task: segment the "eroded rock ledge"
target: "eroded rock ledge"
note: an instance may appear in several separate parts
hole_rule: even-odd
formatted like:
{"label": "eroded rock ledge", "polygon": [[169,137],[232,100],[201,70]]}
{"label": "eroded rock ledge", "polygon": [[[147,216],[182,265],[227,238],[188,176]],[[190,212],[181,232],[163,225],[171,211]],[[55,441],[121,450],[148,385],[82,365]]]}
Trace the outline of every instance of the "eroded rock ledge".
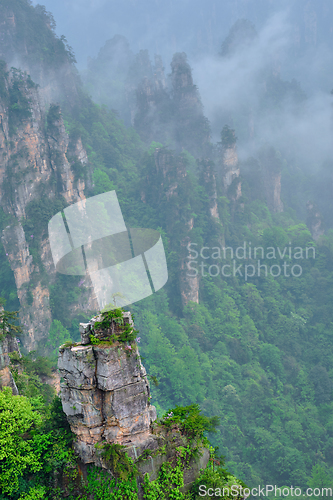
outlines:
{"label": "eroded rock ledge", "polygon": [[12,337],[8,335],[2,340],[0,340],[0,390],[4,387],[11,387],[13,395],[18,395],[18,390],[10,370],[10,362],[9,353],[16,352],[20,353],[18,343],[15,337]]}
{"label": "eroded rock ledge", "polygon": [[[156,408],[150,404],[150,389],[145,368],[143,367],[136,342],[122,342],[109,340],[112,334],[121,332],[122,326],[116,320],[111,320],[109,328],[97,329],[95,323],[103,318],[94,318],[87,324],[80,324],[81,343],[60,347],[58,367],[64,381],[61,387],[61,396],[63,408],[71,427],[77,438],[75,449],[84,463],[94,463],[99,466],[103,465],[95,447],[95,443],[118,443],[133,449],[133,455],[140,455],[144,449],[157,446],[151,432],[151,424],[156,418]],[[130,313],[124,313],[123,318],[124,325],[133,324]],[[90,344],[90,337],[93,333],[93,341],[100,341],[100,344]]]}
{"label": "eroded rock ledge", "polygon": [[131,314],[119,310],[93,318],[89,323],[80,325],[81,343],[60,346],[58,367],[63,380],[61,388],[61,396],[63,408],[76,439],[74,448],[80,459],[80,473],[86,481],[88,471],[94,464],[113,476],[115,472],[103,453],[106,444],[119,444],[125,446],[126,453],[134,461],[137,472],[138,499],[144,499],[144,477],[148,472],[150,482],[158,479],[162,466],[166,461],[171,468],[177,465],[182,450],[187,453],[183,467],[183,483],[181,491],[187,492],[201,472],[207,465],[210,457],[209,451],[200,439],[190,439],[183,434],[177,424],[167,426],[163,421],[156,421],[156,408],[150,404],[150,388],[145,369],[142,364],[135,337],[134,327]]}

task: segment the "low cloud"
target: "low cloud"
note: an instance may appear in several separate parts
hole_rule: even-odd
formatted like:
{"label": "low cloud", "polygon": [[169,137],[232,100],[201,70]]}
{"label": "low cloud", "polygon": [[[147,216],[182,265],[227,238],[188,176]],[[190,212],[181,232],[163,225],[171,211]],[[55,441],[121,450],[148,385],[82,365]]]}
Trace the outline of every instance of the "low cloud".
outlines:
{"label": "low cloud", "polygon": [[[213,140],[219,140],[219,134],[225,122],[234,127],[239,138],[238,145],[240,156],[244,158],[252,154],[265,143],[269,143],[298,162],[317,165],[326,160],[332,153],[331,141],[332,97],[330,93],[330,75],[332,74],[331,84],[333,88],[333,72],[326,69],[332,67],[332,56],[328,51],[320,47],[298,59],[292,55],[293,47],[293,33],[287,10],[271,17],[259,32],[257,38],[248,46],[241,48],[229,57],[205,57],[194,64],[194,80],[200,91],[205,113],[212,125]],[[270,78],[275,78],[278,83],[294,78],[300,82],[300,87],[295,83],[284,86],[293,89],[301,95],[305,87],[307,96],[303,102],[297,103],[286,91],[286,97],[275,104],[273,97],[265,107],[264,102]]]}

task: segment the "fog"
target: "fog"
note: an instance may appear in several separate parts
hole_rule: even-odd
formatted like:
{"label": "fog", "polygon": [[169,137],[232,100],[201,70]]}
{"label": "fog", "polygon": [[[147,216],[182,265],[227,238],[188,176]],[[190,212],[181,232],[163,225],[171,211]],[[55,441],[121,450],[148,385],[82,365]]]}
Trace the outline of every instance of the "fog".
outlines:
{"label": "fog", "polygon": [[158,53],[168,62],[175,51],[185,51],[191,57],[204,53],[215,54],[230,28],[238,18],[250,19],[259,31],[273,13],[288,7],[293,28],[293,44],[296,50],[324,43],[332,47],[333,40],[332,23],[333,6],[331,0],[279,0],[225,0],[221,1],[213,0],[147,0],[143,2],[138,0],[46,0],[39,2],[33,0],[33,4],[42,3],[55,17],[57,24],[57,31],[59,35],[65,34],[77,57],[79,67],[85,67],[88,56],[93,57],[105,42],[116,34],[120,34],[126,37],[136,50],[147,49],[152,53]]}
{"label": "fog", "polygon": [[[332,55],[325,46],[306,52],[299,58],[291,56],[293,44],[293,27],[290,21],[290,11],[285,10],[270,17],[259,32],[256,38],[249,46],[241,47],[230,57],[206,56],[194,62],[193,67],[194,82],[198,85],[204,106],[204,110],[212,125],[213,140],[219,140],[219,133],[225,122],[234,127],[240,140],[238,142],[240,157],[244,159],[265,143],[269,143],[297,158],[298,163],[317,165],[329,158],[332,153],[332,96],[329,92],[333,86],[333,64]],[[298,102],[288,94],[278,103],[271,102],[269,106],[261,106],[270,74],[279,82],[296,81],[301,97]]]}
{"label": "fog", "polygon": [[[194,82],[198,87],[204,107],[204,113],[211,123],[213,143],[218,141],[221,129],[226,122],[236,130],[240,158],[244,159],[266,143],[273,145],[301,165],[318,166],[331,155],[331,89],[333,85],[332,35],[333,31],[333,5],[327,0],[305,2],[298,0],[276,2],[265,0],[227,0],[222,2],[197,0],[168,1],[148,0],[143,3],[136,0],[47,0],[43,3],[55,16],[58,35],[65,34],[77,57],[79,70],[84,71],[89,57],[95,57],[106,41],[119,34],[127,38],[131,52],[135,53],[147,48],[152,61],[155,53],[161,55],[167,74],[170,73],[170,63],[174,52],[186,52],[193,71]],[[235,22],[240,18],[249,20],[256,29],[257,35],[251,43],[239,47],[227,57],[219,56],[221,46]],[[270,78],[285,89],[277,101],[267,101],[267,83]],[[105,87],[110,74],[100,84]]]}

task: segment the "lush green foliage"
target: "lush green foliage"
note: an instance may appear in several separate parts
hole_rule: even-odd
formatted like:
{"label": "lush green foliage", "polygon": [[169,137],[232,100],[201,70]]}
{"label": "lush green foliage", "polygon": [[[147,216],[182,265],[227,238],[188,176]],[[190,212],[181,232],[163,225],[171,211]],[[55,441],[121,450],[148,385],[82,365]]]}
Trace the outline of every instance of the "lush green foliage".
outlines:
{"label": "lush green foliage", "polygon": [[84,491],[83,496],[75,497],[84,500],[87,498],[85,494],[92,495],[97,500],[138,500],[137,491],[138,491],[135,478],[124,481],[118,480],[102,470],[96,467],[93,467],[88,470],[88,475],[86,484],[82,486]]}
{"label": "lush green foliage", "polygon": [[179,500],[185,500],[191,498],[190,494],[185,494],[180,491],[184,484],[183,474],[185,468],[184,457],[186,460],[186,453],[180,452],[175,464],[170,462],[164,462],[161,467],[158,478],[152,481],[149,480],[149,474],[147,473],[144,478],[144,498],[147,500],[164,500],[168,499]]}
{"label": "lush green foliage", "polygon": [[21,396],[13,396],[9,388],[4,388],[0,393],[0,495],[1,499],[12,499],[25,498],[29,499],[46,498],[45,493],[50,492],[53,487],[53,482],[52,474],[56,471],[61,472],[73,466],[73,453],[71,449],[72,437],[65,415],[62,411],[60,399],[55,397],[47,407],[40,396],[31,397]]}
{"label": "lush green foliage", "polygon": [[55,22],[51,13],[47,12],[45,8],[38,4],[34,8],[29,0],[2,0],[0,7],[1,18],[5,18],[8,12],[14,14],[16,29],[5,31],[4,37],[2,41],[6,57],[9,61],[16,52],[24,53],[26,58],[31,65],[41,63],[50,68],[57,68],[67,62],[75,61],[71,48],[67,44],[65,36],[58,38],[55,34]]}
{"label": "lush green foliage", "polygon": [[[18,311],[10,311],[4,310],[0,312],[0,341],[4,339],[7,335],[14,336],[18,335],[22,332],[22,328],[16,324],[18,321]],[[6,301],[2,301],[3,303]]]}
{"label": "lush green foliage", "polygon": [[[212,453],[209,465],[207,467],[198,478],[193,485],[192,491],[196,498],[223,498],[224,500],[239,499],[244,498],[241,488],[245,490],[246,486],[242,481],[238,479],[221,466],[221,461],[214,458],[214,453]],[[209,491],[209,494],[203,494],[204,491],[208,491],[210,489],[214,490],[212,495]],[[201,485],[201,491],[199,489]],[[202,489],[204,485],[205,489]]]}
{"label": "lush green foliage", "polygon": [[[332,225],[331,163],[325,166],[326,175],[308,175],[294,162],[268,145],[243,164],[242,197],[236,202],[231,192],[223,193],[221,179],[216,175],[217,193],[213,190],[212,174],[221,167],[218,147],[206,160],[197,162],[185,151],[179,155],[156,143],[146,149],[133,129],[127,129],[114,113],[96,105],[79,88],[76,101],[62,104],[66,127],[73,147],[80,136],[88,153],[93,183],[87,183],[86,197],[115,189],[128,227],[148,227],[161,231],[168,261],[169,280],[164,289],[132,307],[141,336],[140,349],[151,378],[160,382],[151,389],[160,416],[173,406],[200,405],[208,416],[218,415],[221,422],[215,434],[209,436],[225,455],[228,468],[251,486],[265,483],[305,485],[330,482],[333,475],[333,407],[332,334],[333,234],[329,231],[315,243],[305,224],[305,203],[311,196],[324,201],[323,211],[328,227]],[[289,265],[299,260],[288,257],[289,247],[315,247],[316,259],[302,258],[302,275],[298,277],[258,276],[245,280],[244,276],[200,276],[200,302],[182,306],[180,276],[186,268],[186,245],[188,241],[210,248],[224,246],[237,248],[248,242],[265,250],[269,247],[287,248],[286,258]],[[49,186],[44,186],[37,199],[27,205],[24,230],[34,236],[28,246],[41,275],[49,285],[53,323],[48,346],[54,358],[57,343],[78,336],[78,321],[88,319],[72,312],[73,306],[84,297],[79,278],[59,275],[49,284],[40,259],[40,248],[48,220],[66,205],[62,198],[48,199]],[[21,11],[17,18],[17,37],[28,40],[29,56],[56,67],[69,57],[64,45],[45,24],[47,19],[53,29],[52,19],[41,6],[35,9],[23,0],[5,0],[2,4]],[[179,119],[177,143],[201,145],[208,136],[208,126],[203,116],[188,109],[173,107],[168,96],[160,96],[161,127]],[[9,102],[13,132],[17,123],[30,118],[23,91],[26,76],[18,74],[12,89],[6,87],[5,66],[0,64],[0,93]],[[288,84],[275,77],[267,78],[267,94],[260,107],[278,106],[291,95],[297,103],[304,98],[296,82]],[[24,373],[13,372],[21,393],[31,397],[34,408],[38,408],[38,394],[49,400],[37,371],[23,357]],[[282,172],[283,213],[274,213],[265,202],[263,169],[273,175]],[[13,276],[1,244],[0,293],[10,300],[11,309],[17,309],[17,298]],[[236,44],[251,43],[256,34],[248,23],[240,23],[223,50],[227,56]],[[137,117],[136,125],[143,138],[148,138],[152,125],[145,102],[140,102],[142,114]],[[186,58],[179,53],[174,60],[176,77],[178,69],[189,76]],[[159,495],[164,478],[173,472],[166,467],[160,482],[147,487],[151,495]],[[221,142],[227,147],[235,143],[232,129],[227,128]],[[185,92],[200,109],[196,88],[191,83]],[[50,132],[58,116],[57,108],[50,108],[47,125]],[[207,484],[220,481],[214,469],[207,472]],[[208,268],[217,261],[211,255],[203,262]],[[216,200],[218,219],[212,216],[212,200]],[[104,488],[105,480],[96,480],[92,488]],[[7,216],[1,213],[1,230],[7,226]],[[247,29],[245,39],[238,37],[239,27]],[[273,262],[266,255],[260,262],[269,267]],[[141,54],[136,67],[137,74],[145,55]],[[224,263],[231,264],[233,259],[228,255]],[[160,135],[170,137],[169,128]],[[44,446],[53,449],[52,440]],[[62,448],[64,457],[70,448]],[[174,476],[174,485],[181,480]],[[45,26],[39,30],[42,19]]]}
{"label": "lush green foliage", "polygon": [[231,129],[228,125],[225,125],[222,130],[221,133],[221,142],[223,147],[225,148],[229,148],[234,146],[236,142],[237,139],[235,135],[235,130]]}
{"label": "lush green foliage", "polygon": [[41,418],[39,414],[34,412],[27,398],[20,396],[13,396],[10,388],[4,388],[0,393],[0,491],[10,494],[19,488],[19,479],[26,470],[33,472],[38,472],[41,468],[38,454],[34,448],[34,443],[32,439],[23,439],[22,434],[27,433],[35,426],[41,423]]}
{"label": "lush green foliage", "polygon": [[59,346],[71,341],[70,335],[68,331],[62,324],[59,320],[53,320],[51,327],[50,327],[48,340],[45,347],[49,350],[49,356],[55,365],[56,365],[58,357],[59,351]]}
{"label": "lush green foliage", "polygon": [[111,444],[105,443],[102,447],[101,455],[114,475],[122,481],[126,481],[133,480],[137,474],[137,470],[133,460],[126,454],[125,450],[125,446],[117,444]]}
{"label": "lush green foliage", "polygon": [[51,402],[55,395],[55,389],[49,384],[45,382],[45,378],[51,379],[52,375],[52,364],[54,367],[54,360],[53,362],[47,358],[36,355],[36,352],[32,351],[26,355],[28,356],[20,356],[17,352],[9,353],[12,365],[11,371],[20,394],[30,398],[38,408]]}
{"label": "lush green foliage", "polygon": [[[85,500],[92,497],[98,500],[137,500],[137,464],[126,454],[124,446],[106,443],[99,446],[102,458],[112,472],[113,477],[102,469],[89,465],[86,480],[81,477],[71,446],[73,437],[65,415],[62,410],[60,398],[56,397],[47,406],[39,397],[13,396],[10,389],[5,388],[0,393],[0,500],[41,499],[60,500],[65,494],[67,498]],[[146,473],[143,483],[145,500],[177,499],[182,500],[193,498],[194,493],[183,494],[180,490],[184,484],[183,475],[191,460],[196,454],[197,448],[189,445],[177,447],[174,460],[163,463],[156,481],[151,481]],[[150,457],[150,452],[153,456],[166,453],[165,446],[153,452],[149,450],[137,459],[137,463]],[[31,372],[31,361],[25,359],[22,364],[26,370]],[[204,476],[205,485],[210,481]],[[41,366],[43,359],[37,360]]]}
{"label": "lush green foliage", "polygon": [[199,405],[195,404],[184,407],[176,406],[176,408],[167,412],[163,417],[163,426],[170,427],[176,424],[187,437],[191,439],[203,439],[204,435],[204,432],[216,432],[216,426],[219,425],[219,417],[207,417],[201,414]]}
{"label": "lush green foliage", "polygon": [[[124,310],[120,308],[115,308],[115,309],[108,311],[101,312],[102,320],[94,323],[94,330],[102,330],[111,331],[108,334],[108,340],[111,342],[116,342],[129,343],[133,342],[136,338],[138,331],[133,328],[130,323],[125,323],[123,318],[123,314]],[[91,343],[97,343],[96,340],[99,340],[93,335],[91,335]],[[119,329],[115,331],[115,325],[117,325]]]}

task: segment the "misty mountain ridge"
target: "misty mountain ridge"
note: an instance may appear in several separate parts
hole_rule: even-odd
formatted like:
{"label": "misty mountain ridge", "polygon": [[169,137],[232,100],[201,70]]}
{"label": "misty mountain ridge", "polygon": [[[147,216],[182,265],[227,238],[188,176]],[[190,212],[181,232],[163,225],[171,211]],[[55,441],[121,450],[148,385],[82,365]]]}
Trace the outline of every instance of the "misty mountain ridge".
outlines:
{"label": "misty mountain ridge", "polygon": [[[8,467],[9,475],[0,474],[5,500],[16,500],[32,491],[53,500],[65,493],[80,498],[75,481],[82,471],[72,452],[70,431],[51,385],[61,385],[55,370],[60,344],[71,350],[79,338],[79,322],[86,323],[99,310],[89,276],[67,276],[56,273],[51,255],[47,224],[54,214],[79,201],[115,189],[125,221],[132,227],[148,227],[162,233],[170,280],[162,290],[130,307],[141,336],[140,349],[152,381],[151,397],[160,417],[169,415],[174,406],[199,405],[209,417],[218,416],[221,424],[208,437],[224,456],[229,470],[249,484],[292,484],[302,487],[333,484],[333,402],[332,291],[333,275],[331,117],[331,85],[324,91],[287,76],[284,68],[291,29],[284,14],[274,15],[257,26],[242,15],[211,55],[193,59],[181,49],[170,57],[170,71],[158,55],[152,63],[148,50],[133,51],[127,39],[119,34],[107,42],[79,80],[71,49],[55,33],[52,15],[24,0],[1,0],[0,51],[4,60],[0,66],[0,226],[2,233],[0,248],[0,292],[9,310],[19,309],[22,334],[15,334],[15,341],[0,343],[0,386],[15,385],[31,406],[31,415],[42,415],[34,430],[15,437],[36,451],[36,469]],[[244,244],[264,248],[260,264],[267,270],[284,265],[302,267],[298,277],[266,272],[244,276],[244,265],[258,266],[257,258],[237,259],[233,257]],[[290,249],[312,249],[312,258],[288,257]],[[216,259],[211,249],[229,247],[227,258]],[[274,247],[287,259],[267,257],[268,249]],[[223,266],[241,269],[231,277],[222,273]],[[205,479],[209,482],[217,464],[213,461]],[[18,337],[24,357],[17,355]],[[312,1],[307,3],[307,12],[314,8]],[[225,484],[227,473],[219,470]],[[13,60],[20,69],[9,68]],[[83,441],[89,444],[83,428]]]}
{"label": "misty mountain ridge", "polygon": [[[147,145],[153,140],[179,150],[186,149],[195,157],[208,154],[207,138],[211,137],[217,146],[222,128],[226,124],[235,129],[238,140],[237,145],[239,158],[245,165],[250,157],[257,157],[259,151],[268,145],[277,149],[292,170],[302,163],[302,170],[310,171],[315,163],[317,169],[327,161],[331,154],[330,127],[330,92],[312,91],[308,97],[295,77],[290,81],[283,79],[283,64],[286,60],[290,31],[285,14],[279,14],[272,17],[258,33],[252,23],[244,18],[236,22],[214,58],[208,57],[194,63],[193,75],[184,53],[183,77],[189,76],[191,82],[188,86],[187,93],[197,83],[198,87],[193,98],[197,103],[188,113],[195,113],[202,124],[201,138],[196,137],[192,145],[180,136],[178,130],[185,129],[178,113],[182,108],[177,101],[176,95],[174,63],[171,61],[171,73],[166,75],[161,58],[155,55],[155,64],[151,63],[147,50],[134,55],[124,37],[119,35],[108,41],[96,58],[90,60],[87,71],[83,75],[83,80],[96,101],[106,104],[117,111],[127,124],[134,126]],[[218,163],[218,154],[210,153]],[[304,199],[302,216],[304,217],[306,201]],[[327,169],[321,174],[326,178]],[[246,176],[246,166],[243,171]]]}

